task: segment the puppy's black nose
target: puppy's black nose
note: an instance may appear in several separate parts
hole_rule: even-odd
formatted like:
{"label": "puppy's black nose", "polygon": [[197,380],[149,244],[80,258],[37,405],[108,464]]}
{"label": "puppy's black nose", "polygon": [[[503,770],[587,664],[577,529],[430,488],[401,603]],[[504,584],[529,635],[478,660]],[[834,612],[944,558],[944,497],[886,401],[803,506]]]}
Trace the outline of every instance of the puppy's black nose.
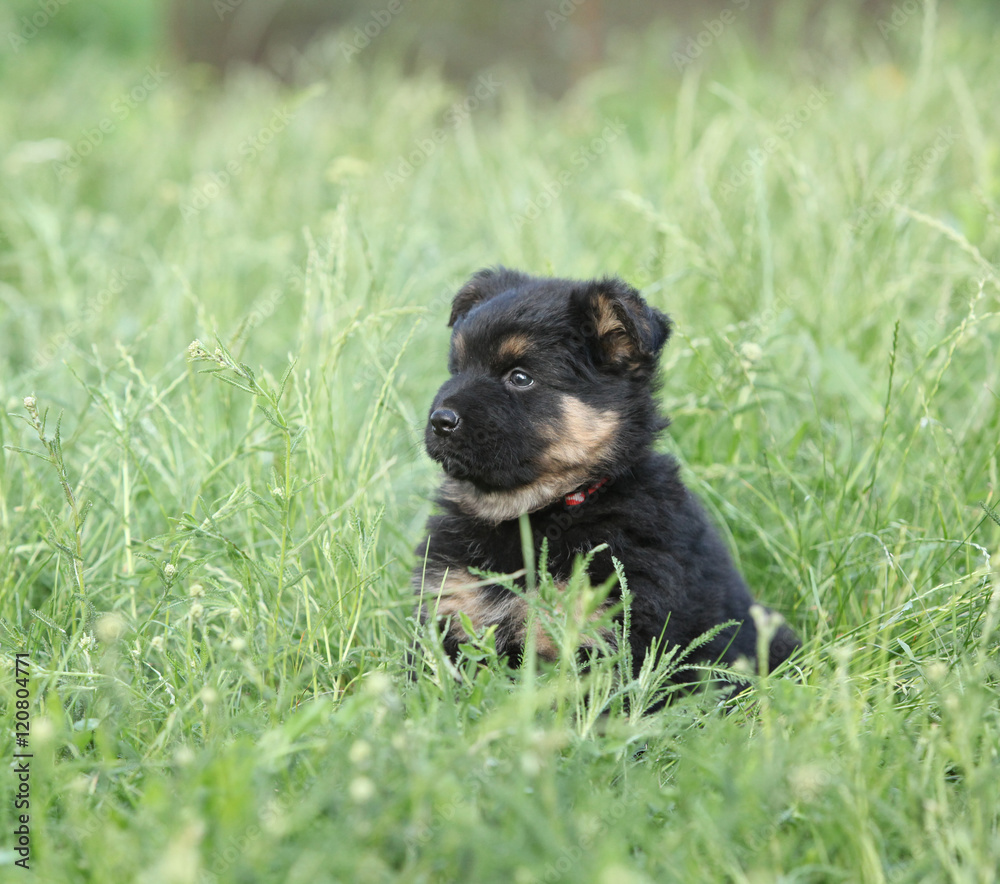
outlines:
{"label": "puppy's black nose", "polygon": [[447,408],[437,408],[430,414],[430,422],[435,434],[442,437],[449,435],[456,429],[460,421],[460,417],[454,410]]}

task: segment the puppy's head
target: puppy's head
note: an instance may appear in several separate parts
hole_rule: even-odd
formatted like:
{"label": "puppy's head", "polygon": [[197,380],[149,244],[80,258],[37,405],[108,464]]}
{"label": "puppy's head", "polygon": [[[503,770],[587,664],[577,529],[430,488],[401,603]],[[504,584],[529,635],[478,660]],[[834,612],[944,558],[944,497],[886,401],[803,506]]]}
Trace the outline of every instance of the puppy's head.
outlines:
{"label": "puppy's head", "polygon": [[667,317],[645,303],[636,290],[615,278],[587,282],[538,278],[501,268],[479,271],[455,296],[449,324],[453,329],[449,359],[450,377],[434,398],[425,434],[427,451],[448,473],[443,493],[469,514],[495,523],[545,507],[585,484],[620,475],[635,461],[664,423],[655,410],[652,395],[658,356],[671,331]]}

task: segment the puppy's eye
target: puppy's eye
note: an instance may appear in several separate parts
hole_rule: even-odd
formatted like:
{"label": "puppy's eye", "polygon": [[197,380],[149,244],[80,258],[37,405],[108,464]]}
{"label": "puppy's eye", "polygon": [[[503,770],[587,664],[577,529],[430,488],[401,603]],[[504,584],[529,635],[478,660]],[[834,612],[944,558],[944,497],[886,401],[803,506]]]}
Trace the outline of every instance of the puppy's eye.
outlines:
{"label": "puppy's eye", "polygon": [[531,386],[534,382],[533,378],[524,371],[520,369],[514,369],[508,376],[508,382],[513,386],[521,388],[526,388]]}

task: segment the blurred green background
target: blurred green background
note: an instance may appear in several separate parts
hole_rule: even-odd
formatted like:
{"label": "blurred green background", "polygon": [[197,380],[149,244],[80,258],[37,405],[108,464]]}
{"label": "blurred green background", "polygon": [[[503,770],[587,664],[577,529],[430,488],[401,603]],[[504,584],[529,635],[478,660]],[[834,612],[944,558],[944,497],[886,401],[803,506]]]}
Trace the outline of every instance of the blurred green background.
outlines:
{"label": "blurred green background", "polygon": [[[832,33],[861,47],[872,58],[887,55],[883,39],[911,19],[922,4],[914,0],[808,0],[795,4],[773,0],[709,0],[703,3],[588,0],[507,0],[486,4],[461,3],[456,0],[323,2],[319,0],[180,0],[130,3],[125,0],[9,0],[0,11],[0,26],[14,52],[3,52],[2,62],[16,66],[17,39],[43,30],[45,40],[87,45],[126,56],[170,53],[176,60],[207,64],[222,72],[244,63],[258,64],[282,76],[294,75],[295,57],[312,42],[338,34],[341,47],[377,34],[374,48],[364,54],[366,63],[382,52],[403,60],[410,71],[431,67],[460,80],[483,68],[502,63],[524,70],[537,88],[560,95],[583,75],[600,67],[623,40],[656,27],[670,35],[659,46],[664,57],[686,49],[689,40],[711,23],[728,14],[739,17],[741,37],[756,41],[765,52],[789,53],[808,47],[833,49],[828,40]],[[974,27],[994,28],[1000,12],[989,0],[962,0],[946,6],[942,13],[960,15]]]}
{"label": "blurred green background", "polygon": [[[1000,711],[998,544],[1000,540],[1000,108],[995,3],[538,2],[365,4],[15,0],[0,8],[0,808],[0,877],[14,879],[14,653],[30,654],[32,880],[106,882],[393,881],[991,882],[1000,866],[1000,810],[996,798]],[[420,445],[428,402],[445,375],[449,298],[473,270],[498,261],[536,273],[624,276],[676,322],[664,359],[663,405],[674,421],[662,440],[716,519],[756,594],[783,613],[807,642],[790,677],[756,680],[749,698],[724,714],[705,693],[643,718],[638,687],[603,659],[586,676],[574,668],[571,642],[561,664],[512,674],[468,663],[456,679],[441,664],[409,679],[405,651],[416,635],[410,574],[439,473]],[[490,660],[488,636],[469,655]]]}

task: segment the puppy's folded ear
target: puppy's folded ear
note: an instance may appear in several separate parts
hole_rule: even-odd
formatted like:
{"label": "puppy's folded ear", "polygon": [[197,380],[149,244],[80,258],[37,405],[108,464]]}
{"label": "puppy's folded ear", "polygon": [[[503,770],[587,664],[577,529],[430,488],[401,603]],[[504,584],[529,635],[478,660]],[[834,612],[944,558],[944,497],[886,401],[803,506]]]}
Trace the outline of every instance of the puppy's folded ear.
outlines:
{"label": "puppy's folded ear", "polygon": [[499,266],[495,268],[484,268],[475,273],[453,298],[452,310],[447,327],[451,327],[477,305],[520,284],[528,279],[524,274]]}
{"label": "puppy's folded ear", "polygon": [[654,308],[648,306],[636,290],[618,278],[606,278],[589,284],[575,294],[574,300],[584,338],[598,364],[634,370],[654,368],[660,352],[670,335],[671,325],[668,317]]}

